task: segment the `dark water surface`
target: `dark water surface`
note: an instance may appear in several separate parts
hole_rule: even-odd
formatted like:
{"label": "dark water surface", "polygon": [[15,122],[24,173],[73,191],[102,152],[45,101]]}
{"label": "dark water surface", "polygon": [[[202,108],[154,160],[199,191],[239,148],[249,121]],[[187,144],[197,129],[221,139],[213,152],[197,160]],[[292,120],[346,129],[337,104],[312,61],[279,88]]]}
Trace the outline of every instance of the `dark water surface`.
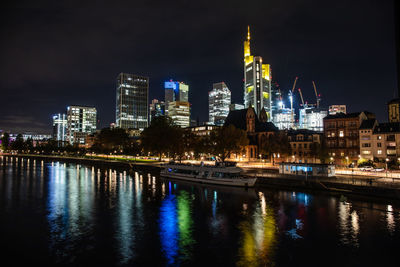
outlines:
{"label": "dark water surface", "polygon": [[265,189],[247,190],[239,188],[215,187],[166,180],[159,178],[158,174],[147,171],[131,172],[68,163],[0,157],[0,251],[2,266],[16,266],[25,262],[31,266],[42,265],[99,266],[188,266],[400,266],[400,214],[399,205],[389,201],[343,199],[326,195]]}

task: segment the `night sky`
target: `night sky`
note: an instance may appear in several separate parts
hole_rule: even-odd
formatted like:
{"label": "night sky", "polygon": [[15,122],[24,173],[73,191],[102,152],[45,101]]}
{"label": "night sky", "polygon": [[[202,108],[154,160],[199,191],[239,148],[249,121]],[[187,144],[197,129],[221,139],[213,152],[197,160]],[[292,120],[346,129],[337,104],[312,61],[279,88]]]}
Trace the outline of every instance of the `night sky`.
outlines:
{"label": "night sky", "polygon": [[271,64],[273,80],[277,81],[285,92],[291,88],[295,77],[299,77],[298,85],[302,90],[306,101],[314,103],[315,99],[311,81],[315,79],[324,107],[333,104],[346,104],[350,112],[366,110],[376,113],[379,122],[387,121],[386,102],[393,98],[396,86],[393,2],[377,0],[347,0],[325,1],[320,0],[206,1],[189,1],[67,1],[12,1],[0,9],[0,102],[0,129],[16,132],[27,131],[50,133],[52,114],[65,112],[67,105],[93,105],[98,109],[99,128],[106,127],[115,120],[115,87],[117,75],[122,72],[148,76],[150,80],[150,98],[164,99],[163,82],[169,78],[187,83],[190,87],[189,100],[192,104],[192,120],[208,121],[208,95],[213,83],[224,81],[231,90],[233,102],[242,103],[243,95],[243,45],[248,25],[250,25],[252,54],[262,56],[263,62]]}

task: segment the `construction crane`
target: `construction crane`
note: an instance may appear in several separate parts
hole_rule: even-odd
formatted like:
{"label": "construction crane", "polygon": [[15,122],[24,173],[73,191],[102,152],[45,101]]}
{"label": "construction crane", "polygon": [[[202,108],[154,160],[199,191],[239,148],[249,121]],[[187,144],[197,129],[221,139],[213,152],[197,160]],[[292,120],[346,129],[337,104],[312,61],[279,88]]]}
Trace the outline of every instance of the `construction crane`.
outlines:
{"label": "construction crane", "polygon": [[304,107],[305,107],[303,96],[300,88],[298,88],[299,93],[301,98],[303,108]]}
{"label": "construction crane", "polygon": [[317,103],[316,102],[316,107],[319,108],[320,97],[321,96],[317,94],[317,91],[316,86],[314,81],[312,81],[312,82],[314,89],[315,94]]}
{"label": "construction crane", "polygon": [[289,93],[290,102],[291,106],[291,121],[293,127],[294,125],[294,119],[293,104],[293,95],[294,91],[298,78],[299,77],[296,77],[291,91]]}

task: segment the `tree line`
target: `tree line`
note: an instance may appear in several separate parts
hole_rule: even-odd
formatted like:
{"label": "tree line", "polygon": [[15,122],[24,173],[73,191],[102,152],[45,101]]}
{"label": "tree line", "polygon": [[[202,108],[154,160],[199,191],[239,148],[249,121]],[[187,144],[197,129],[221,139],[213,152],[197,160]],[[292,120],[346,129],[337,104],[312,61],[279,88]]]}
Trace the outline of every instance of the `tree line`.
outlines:
{"label": "tree line", "polygon": [[[182,128],[174,124],[173,120],[167,116],[159,116],[152,120],[150,126],[143,131],[139,138],[131,138],[125,130],[120,128],[105,128],[95,135],[93,145],[89,148],[83,148],[76,145],[65,144],[61,146],[59,142],[52,140],[40,143],[34,146],[32,139],[23,140],[22,135],[18,135],[14,141],[10,143],[9,136],[6,132],[1,139],[2,148],[4,151],[11,150],[21,153],[62,154],[84,155],[89,152],[104,154],[139,155],[152,155],[159,158],[166,157],[180,161],[183,159],[199,159],[202,157],[223,161],[230,158],[232,154],[242,154],[245,146],[249,145],[249,140],[246,131],[236,128],[232,125],[215,128],[209,135],[197,135],[189,128]],[[259,148],[263,158],[270,159],[273,163],[274,157],[279,154],[281,158],[289,157],[292,153],[290,143],[287,136],[284,132],[279,132],[262,136]],[[324,159],[327,158],[327,152],[324,145],[315,143],[311,148],[311,153],[316,158]]]}

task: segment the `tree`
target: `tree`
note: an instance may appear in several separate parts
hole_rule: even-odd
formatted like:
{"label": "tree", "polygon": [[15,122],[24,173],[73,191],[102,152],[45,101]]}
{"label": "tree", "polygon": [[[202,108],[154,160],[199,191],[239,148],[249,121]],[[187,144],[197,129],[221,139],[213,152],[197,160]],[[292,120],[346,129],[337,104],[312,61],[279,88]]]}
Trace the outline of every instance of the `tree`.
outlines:
{"label": "tree", "polygon": [[274,157],[273,156],[278,154],[283,158],[289,156],[291,153],[291,147],[287,136],[285,132],[277,132],[263,137],[261,144],[261,152],[266,155],[272,159],[272,163],[274,161]]}
{"label": "tree", "polygon": [[319,143],[313,143],[311,149],[311,156],[312,154],[314,158],[317,158],[323,163],[327,162],[329,158],[329,153],[328,148],[324,139],[322,138],[321,142]]}
{"label": "tree", "polygon": [[179,135],[180,133],[178,129],[179,127],[175,125],[170,117],[166,116],[159,116],[154,118],[151,122],[150,126],[143,131],[140,138],[143,149],[147,152],[153,153],[159,156],[159,160],[161,161],[161,157],[163,153],[172,153],[176,150],[175,146],[179,145]]}
{"label": "tree", "polygon": [[232,125],[224,126],[216,129],[212,131],[210,136],[211,142],[213,146],[213,154],[218,155],[223,162],[229,157],[231,153],[240,153],[246,145],[248,145],[249,141],[247,137],[246,131],[239,129]]}
{"label": "tree", "polygon": [[22,134],[18,134],[15,140],[11,144],[11,148],[12,150],[16,150],[20,153],[21,151],[25,149],[25,143],[23,139]]}
{"label": "tree", "polygon": [[7,151],[9,147],[10,144],[9,135],[6,131],[3,135],[3,137],[1,139],[1,148],[5,151]]}
{"label": "tree", "polygon": [[96,140],[94,145],[93,146],[92,150],[97,152],[108,153],[116,151],[120,153],[120,152],[124,150],[125,146],[127,146],[129,142],[129,137],[127,133],[124,129],[120,128],[113,128],[115,129],[107,128],[103,128],[97,136],[96,135]]}

